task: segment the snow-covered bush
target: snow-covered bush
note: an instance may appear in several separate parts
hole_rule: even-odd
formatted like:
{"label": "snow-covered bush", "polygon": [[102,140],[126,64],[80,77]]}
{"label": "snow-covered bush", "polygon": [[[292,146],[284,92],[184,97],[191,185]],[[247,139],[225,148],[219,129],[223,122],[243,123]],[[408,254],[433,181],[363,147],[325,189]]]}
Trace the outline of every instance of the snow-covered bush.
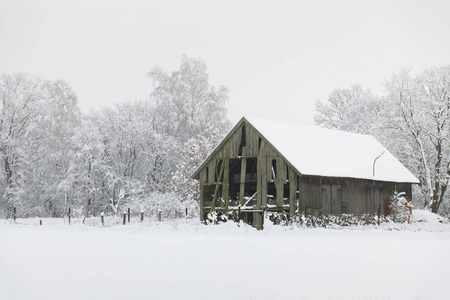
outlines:
{"label": "snow-covered bush", "polygon": [[207,224],[215,224],[224,223],[228,221],[229,217],[226,213],[218,212],[213,211],[213,212],[207,214],[207,218],[206,220]]}
{"label": "snow-covered bush", "polygon": [[268,219],[275,225],[288,225],[289,222],[286,214],[281,212],[268,212],[267,215]]}
{"label": "snow-covered bush", "polygon": [[291,219],[291,223],[295,225],[303,226],[308,227],[323,227],[325,228],[337,226],[347,227],[347,226],[370,225],[374,225],[378,223],[378,219],[377,215],[373,215],[367,214],[359,216],[351,215],[350,214],[334,215],[310,214],[305,216],[304,214],[295,214]]}
{"label": "snow-covered bush", "polygon": [[389,207],[389,218],[394,222],[402,223],[407,222],[409,222],[411,218],[410,208],[412,207],[411,203],[406,198],[406,193],[402,192],[398,193],[399,192],[395,192],[390,202]]}
{"label": "snow-covered bush", "polygon": [[207,216],[205,222],[207,224],[216,224],[225,223],[229,221],[238,223],[243,219],[239,218],[239,214],[238,211],[234,211],[220,212],[214,211],[212,212],[207,214]]}

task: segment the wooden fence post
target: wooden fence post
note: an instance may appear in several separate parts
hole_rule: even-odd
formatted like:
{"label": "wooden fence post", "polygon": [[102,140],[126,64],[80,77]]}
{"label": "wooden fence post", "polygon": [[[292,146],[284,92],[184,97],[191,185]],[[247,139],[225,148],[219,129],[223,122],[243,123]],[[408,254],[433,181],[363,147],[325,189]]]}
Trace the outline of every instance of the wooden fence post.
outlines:
{"label": "wooden fence post", "polygon": [[188,215],[188,210],[187,206],[185,210],[186,216],[187,218]]}
{"label": "wooden fence post", "polygon": [[13,220],[16,221],[16,207],[14,207],[13,210]]}
{"label": "wooden fence post", "polygon": [[125,210],[123,213],[123,225],[126,225],[126,218],[127,214]]}
{"label": "wooden fence post", "polygon": [[40,225],[42,225],[42,220],[40,220]]}
{"label": "wooden fence post", "polygon": [[162,217],[161,212],[160,210],[158,213],[158,221],[161,221]]}
{"label": "wooden fence post", "polygon": [[68,217],[68,223],[70,226],[71,222],[71,209],[69,206]]}
{"label": "wooden fence post", "polygon": [[104,214],[105,213],[101,212],[101,221],[103,227],[104,225]]}
{"label": "wooden fence post", "polygon": [[141,210],[141,222],[145,221],[144,220],[144,212],[145,211]]}
{"label": "wooden fence post", "polygon": [[130,223],[130,217],[131,213],[130,212],[130,208],[128,208],[128,215],[127,213],[128,217],[128,223]]}

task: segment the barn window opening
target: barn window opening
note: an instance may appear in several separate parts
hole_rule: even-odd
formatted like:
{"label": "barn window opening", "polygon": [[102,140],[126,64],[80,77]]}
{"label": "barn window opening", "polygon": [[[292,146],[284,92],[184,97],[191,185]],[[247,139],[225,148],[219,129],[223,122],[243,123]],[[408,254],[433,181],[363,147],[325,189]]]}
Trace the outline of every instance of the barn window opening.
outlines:
{"label": "barn window opening", "polygon": [[267,200],[269,205],[276,205],[276,198],[277,194],[276,187],[274,182],[269,182],[267,188]]}
{"label": "barn window opening", "polygon": [[[239,199],[240,187],[241,181],[242,159],[237,158],[235,159],[230,159],[229,162],[228,183],[229,181],[229,194],[230,200],[234,201]],[[256,192],[257,188],[257,157],[249,157],[245,159],[245,171],[244,182],[245,186],[244,191],[244,197],[249,197],[253,196]]]}
{"label": "barn window opening", "polygon": [[241,160],[239,159],[230,159],[229,162],[229,175],[228,173],[229,179],[229,194],[230,200],[238,200],[239,198],[239,186],[240,182],[241,164]]}
{"label": "barn window opening", "polygon": [[246,162],[245,186],[244,195],[246,197],[251,197],[257,190],[257,159],[255,158],[248,158],[247,157]]}
{"label": "barn window opening", "polygon": [[208,182],[209,178],[208,180],[209,176],[209,169],[207,165],[206,170],[206,182]]}
{"label": "barn window opening", "polygon": [[246,147],[246,134],[245,125],[242,126],[241,136],[241,140],[238,153],[238,156],[243,156],[243,148]]}
{"label": "barn window opening", "polygon": [[283,185],[283,198],[284,200],[288,200],[290,196],[290,184],[289,182]]}

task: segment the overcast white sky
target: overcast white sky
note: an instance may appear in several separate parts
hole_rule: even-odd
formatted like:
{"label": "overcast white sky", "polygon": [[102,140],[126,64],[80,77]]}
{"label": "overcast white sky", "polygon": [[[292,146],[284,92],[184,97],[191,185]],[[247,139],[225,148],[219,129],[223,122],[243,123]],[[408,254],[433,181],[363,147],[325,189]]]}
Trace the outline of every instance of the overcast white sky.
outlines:
{"label": "overcast white sky", "polygon": [[357,82],[381,94],[383,80],[404,67],[410,67],[416,73],[428,67],[450,65],[450,1],[251,1],[233,0],[221,1],[177,0],[147,1],[128,0],[122,1],[0,0],[0,73],[27,72],[49,80],[64,79],[77,94],[81,110],[87,111],[116,103],[148,97],[152,89],[152,84],[145,74],[157,65],[167,71],[175,71],[179,66],[183,54],[206,61],[211,85],[225,85],[230,89],[229,116],[234,122],[244,115],[277,119],[287,118],[297,122],[312,124],[316,99],[325,100],[334,88],[346,88]]}

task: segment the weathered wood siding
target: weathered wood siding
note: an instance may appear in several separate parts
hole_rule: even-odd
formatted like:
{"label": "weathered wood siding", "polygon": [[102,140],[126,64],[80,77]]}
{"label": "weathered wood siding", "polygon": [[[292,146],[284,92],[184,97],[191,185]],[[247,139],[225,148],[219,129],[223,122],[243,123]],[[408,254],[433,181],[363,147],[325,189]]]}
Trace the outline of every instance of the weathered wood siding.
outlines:
{"label": "weathered wood siding", "polygon": [[[298,201],[298,188],[297,184],[299,176],[298,172],[284,160],[281,154],[267,141],[251,126],[245,123],[234,131],[234,133],[220,148],[200,172],[201,194],[201,207],[208,209],[211,207],[211,190],[205,187],[219,184],[222,188],[219,193],[214,206],[228,208],[230,185],[234,177],[230,179],[234,174],[230,173],[230,159],[239,159],[241,163],[239,178],[240,185],[239,192],[240,203],[243,204],[243,198],[246,188],[246,184],[245,180],[248,170],[246,170],[246,160],[250,158],[256,159],[256,176],[257,180],[256,195],[256,208],[266,207],[268,204],[275,205],[281,209],[289,204],[288,209],[294,214]],[[268,183],[273,183],[276,188],[276,199],[268,200]],[[224,166],[224,172],[223,179],[219,182],[217,182],[219,167],[223,160]],[[285,187],[289,194],[285,196]]]}
{"label": "weathered wood siding", "polygon": [[399,184],[383,182],[374,182],[369,180],[355,179],[334,178],[307,176],[303,176],[300,180],[300,196],[301,210],[307,213],[340,214],[352,214],[357,215],[377,213],[379,204],[385,199],[391,199],[395,191],[401,192],[405,192],[410,200],[412,191],[411,184]]}

